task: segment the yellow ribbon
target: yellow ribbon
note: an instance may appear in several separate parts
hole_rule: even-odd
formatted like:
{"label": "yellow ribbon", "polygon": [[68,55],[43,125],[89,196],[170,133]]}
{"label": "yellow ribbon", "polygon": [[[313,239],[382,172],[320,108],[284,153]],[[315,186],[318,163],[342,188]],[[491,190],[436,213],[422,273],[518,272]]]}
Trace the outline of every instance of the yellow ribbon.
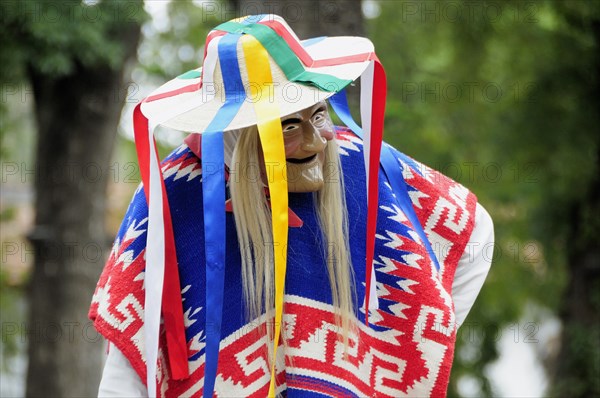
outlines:
{"label": "yellow ribbon", "polygon": [[285,153],[279,106],[273,95],[274,89],[268,53],[258,40],[249,35],[245,35],[241,38],[245,59],[252,61],[246,64],[251,93],[258,122],[257,125],[264,155],[271,201],[273,242],[275,273],[275,330],[273,356],[269,394],[270,398],[275,396],[275,369],[277,349],[280,335],[283,305],[283,300],[287,255],[288,227],[288,197]]}

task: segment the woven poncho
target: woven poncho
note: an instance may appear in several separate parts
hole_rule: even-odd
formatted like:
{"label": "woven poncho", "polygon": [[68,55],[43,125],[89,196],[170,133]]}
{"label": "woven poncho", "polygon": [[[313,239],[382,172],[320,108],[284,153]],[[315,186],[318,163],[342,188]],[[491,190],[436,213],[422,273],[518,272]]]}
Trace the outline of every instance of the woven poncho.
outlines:
{"label": "woven poncho", "polygon": [[[321,236],[310,193],[289,193],[289,207],[301,221],[302,226],[290,227],[282,336],[285,340],[278,351],[277,392],[289,397],[354,396],[445,396],[454,352],[456,325],[451,292],[455,269],[473,230],[476,198],[463,186],[395,150],[416,213],[432,245],[443,248],[437,269],[410,223],[400,209],[384,174],[380,172],[380,194],[374,264],[376,274],[379,309],[371,311],[368,328],[364,323],[365,269],[364,265],[366,204],[362,142],[347,129],[338,129],[338,141],[344,176],[350,229],[350,244],[357,291],[357,334],[350,336],[349,356],[345,360],[343,343],[338,340]],[[170,380],[163,333],[158,368],[157,392],[163,397],[202,396],[205,337],[211,330],[205,330],[205,283],[200,152],[183,145],[166,158],[162,166],[171,208],[179,265],[191,378],[181,381]],[[141,187],[134,195],[93,298],[90,316],[99,332],[123,353],[143,381],[146,377],[143,334],[144,278],[147,212],[145,197]],[[271,371],[267,365],[263,323],[266,319],[245,320],[241,284],[240,260],[233,215],[227,214],[227,257],[222,331],[215,394],[228,397],[267,396]]]}

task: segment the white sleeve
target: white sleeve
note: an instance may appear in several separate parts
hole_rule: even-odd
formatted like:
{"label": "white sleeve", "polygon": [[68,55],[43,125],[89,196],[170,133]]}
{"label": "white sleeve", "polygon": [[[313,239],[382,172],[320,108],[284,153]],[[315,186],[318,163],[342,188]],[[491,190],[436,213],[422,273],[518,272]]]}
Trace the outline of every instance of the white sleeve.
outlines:
{"label": "white sleeve", "polygon": [[478,203],[476,208],[475,217],[475,225],[468,243],[457,265],[452,287],[452,295],[455,307],[456,321],[459,326],[463,323],[476,299],[486,278],[491,265],[494,242],[494,232],[492,219],[486,210]]}
{"label": "white sleeve", "polygon": [[133,398],[148,397],[148,393],[145,385],[140,378],[131,365],[129,361],[115,346],[111,344],[105,365],[99,388],[98,397],[128,397]]}

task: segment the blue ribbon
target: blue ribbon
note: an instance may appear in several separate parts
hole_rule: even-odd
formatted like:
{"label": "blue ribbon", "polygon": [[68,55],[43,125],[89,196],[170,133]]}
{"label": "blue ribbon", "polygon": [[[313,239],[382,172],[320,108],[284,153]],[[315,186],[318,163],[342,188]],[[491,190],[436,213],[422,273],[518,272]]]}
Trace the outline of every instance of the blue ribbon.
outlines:
{"label": "blue ribbon", "polygon": [[202,134],[202,177],[206,270],[206,321],[205,330],[206,334],[205,363],[204,397],[212,397],[216,377],[220,342],[224,288],[226,227],[224,161],[223,131],[230,123],[239,111],[245,97],[237,57],[237,43],[242,34],[227,34],[221,38],[218,47],[220,65],[225,86],[225,101],[207,128]]}
{"label": "blue ribbon", "polygon": [[[407,217],[415,230],[424,244],[431,259],[439,271],[440,267],[436,256],[421,224],[416,214],[410,198],[408,194],[407,185],[402,175],[403,167],[398,161],[394,155],[391,148],[386,145],[382,145],[382,149],[380,162],[384,172],[398,200],[401,209]],[[363,139],[363,133],[362,129],[354,120],[351,115],[349,108],[345,90],[343,90],[329,98],[329,102],[336,113],[343,123],[353,131],[359,138]]]}

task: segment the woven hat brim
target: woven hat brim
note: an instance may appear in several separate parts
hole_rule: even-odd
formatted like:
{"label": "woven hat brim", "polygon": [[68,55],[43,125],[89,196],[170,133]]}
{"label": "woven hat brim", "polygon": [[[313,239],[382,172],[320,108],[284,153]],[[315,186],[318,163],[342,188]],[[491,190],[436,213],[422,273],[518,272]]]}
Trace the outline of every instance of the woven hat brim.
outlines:
{"label": "woven hat brim", "polygon": [[[214,78],[214,84],[200,86],[199,70],[183,75],[168,82],[153,92],[141,106],[142,113],[150,120],[168,110],[191,109],[162,123],[166,127],[192,133],[203,133],[225,101],[224,88],[219,78]],[[300,111],[328,98],[345,87],[331,86],[332,91],[322,90],[314,86],[289,81],[279,66],[270,57],[270,62],[274,85],[269,94],[269,101],[277,101],[281,117]],[[373,53],[373,45],[368,39],[359,37],[330,37],[316,41],[312,39],[305,48],[313,60],[335,59]],[[354,81],[364,72],[370,61],[366,59],[358,62],[349,62],[337,65],[318,67],[306,67],[307,71],[330,75],[343,80]],[[236,100],[243,102],[238,112],[225,131],[256,125],[257,120],[253,104],[259,99],[241,95]],[[241,58],[239,63],[241,75],[248,93],[251,82],[248,82],[245,60]],[[220,76],[220,68],[217,62],[215,76]],[[241,47],[237,52],[241,54]]]}

